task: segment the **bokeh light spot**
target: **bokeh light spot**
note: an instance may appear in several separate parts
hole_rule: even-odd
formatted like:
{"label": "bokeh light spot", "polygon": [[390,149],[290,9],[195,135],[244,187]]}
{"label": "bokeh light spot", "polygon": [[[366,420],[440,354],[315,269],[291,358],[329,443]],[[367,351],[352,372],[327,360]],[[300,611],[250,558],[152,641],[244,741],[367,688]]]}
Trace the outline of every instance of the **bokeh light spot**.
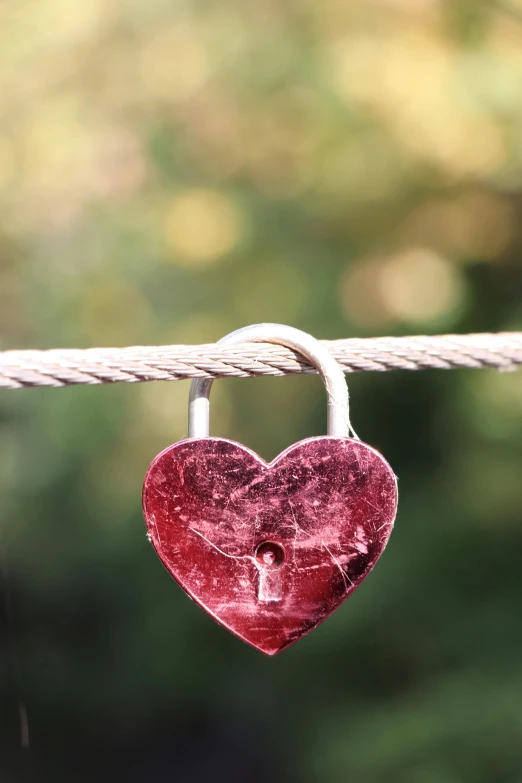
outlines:
{"label": "bokeh light spot", "polygon": [[465,283],[460,269],[430,248],[420,247],[402,250],[394,254],[360,259],[347,269],[340,280],[339,293],[342,306],[347,318],[356,325],[368,329],[378,329],[397,322],[425,325],[437,324],[449,319],[458,312],[465,299]]}
{"label": "bokeh light spot", "polygon": [[456,310],[463,301],[464,289],[463,281],[459,270],[446,259],[432,250],[425,248],[418,248],[401,252],[387,259],[383,264],[379,280],[381,295],[389,310],[399,320],[421,324],[428,324]]}
{"label": "bokeh light spot", "polygon": [[139,60],[139,71],[144,86],[151,95],[170,101],[179,101],[190,97],[204,85],[208,75],[208,62],[205,48],[194,30],[187,26],[179,25],[161,32],[147,41],[141,52]]}
{"label": "bokeh light spot", "polygon": [[241,219],[238,209],[230,198],[214,190],[188,190],[173,201],[167,211],[165,219],[165,233],[168,246],[172,252],[171,259],[179,265],[210,264],[229,252],[237,243],[241,230]]}
{"label": "bokeh light spot", "polygon": [[494,260],[508,249],[516,235],[516,215],[508,201],[496,194],[482,191],[470,191],[451,199],[435,199],[423,204],[410,215],[401,229],[401,237],[409,244],[420,244],[433,247],[443,254],[448,254],[462,263]]}

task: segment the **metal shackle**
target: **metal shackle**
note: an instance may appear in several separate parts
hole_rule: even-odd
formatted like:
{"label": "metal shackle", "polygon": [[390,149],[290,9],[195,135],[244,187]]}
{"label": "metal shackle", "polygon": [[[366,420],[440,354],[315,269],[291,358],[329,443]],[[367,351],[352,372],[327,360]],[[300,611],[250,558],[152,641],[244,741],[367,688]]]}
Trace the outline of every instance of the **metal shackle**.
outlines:
{"label": "metal shackle", "polygon": [[[349,418],[349,393],[342,368],[327,349],[311,335],[295,328],[284,325],[267,323],[248,326],[237,330],[220,339],[219,343],[265,342],[279,344],[293,349],[308,359],[322,377],[327,393],[327,435],[339,437],[357,436],[351,426]],[[188,438],[204,438],[209,436],[209,397],[213,379],[194,379],[191,384],[189,397]]]}

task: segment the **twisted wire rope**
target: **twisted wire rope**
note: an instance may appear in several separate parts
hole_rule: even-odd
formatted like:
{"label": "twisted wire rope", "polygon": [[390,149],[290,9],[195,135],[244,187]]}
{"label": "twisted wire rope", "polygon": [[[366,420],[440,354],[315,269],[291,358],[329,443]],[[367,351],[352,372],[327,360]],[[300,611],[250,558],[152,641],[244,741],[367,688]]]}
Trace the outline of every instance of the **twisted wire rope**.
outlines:
{"label": "twisted wire rope", "polygon": [[[0,352],[0,386],[14,389],[38,386],[60,387],[75,384],[95,385],[118,382],[171,381],[192,378],[212,378],[286,375],[300,373],[314,373],[315,369],[302,357],[287,348],[278,345],[245,342],[233,345],[222,344],[145,346],[114,348],[27,350],[12,350]],[[322,341],[346,372],[472,368],[494,368],[506,371],[522,366],[522,331],[458,335],[356,338]]]}

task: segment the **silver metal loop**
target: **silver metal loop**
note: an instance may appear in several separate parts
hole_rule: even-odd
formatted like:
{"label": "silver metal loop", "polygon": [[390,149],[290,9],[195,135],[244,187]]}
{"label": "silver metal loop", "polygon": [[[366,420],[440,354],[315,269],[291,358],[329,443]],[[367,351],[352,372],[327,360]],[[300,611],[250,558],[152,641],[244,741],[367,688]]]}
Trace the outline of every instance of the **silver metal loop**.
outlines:
{"label": "silver metal loop", "polygon": [[[349,418],[349,399],[348,390],[343,371],[340,365],[320,342],[309,334],[289,326],[277,324],[256,324],[239,329],[222,338],[219,343],[265,342],[279,344],[293,349],[306,357],[318,371],[324,382],[327,394],[327,435],[340,437],[349,436],[358,437],[351,426]],[[188,435],[191,439],[209,437],[209,397],[213,379],[194,379],[190,385]]]}

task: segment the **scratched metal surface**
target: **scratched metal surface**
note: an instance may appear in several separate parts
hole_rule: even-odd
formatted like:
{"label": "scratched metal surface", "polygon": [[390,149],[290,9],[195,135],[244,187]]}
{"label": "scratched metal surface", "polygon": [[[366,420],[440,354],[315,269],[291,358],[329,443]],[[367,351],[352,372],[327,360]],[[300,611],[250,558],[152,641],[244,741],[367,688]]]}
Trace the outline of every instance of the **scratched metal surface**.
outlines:
{"label": "scratched metal surface", "polygon": [[200,606],[237,636],[266,654],[276,654],[319,624],[351,594],[374,567],[390,536],[397,508],[397,482],[391,467],[376,450],[352,438],[317,437],[304,440],[290,447],[269,464],[238,443],[218,438],[188,439],[172,445],[155,458],[148,471],[143,488],[143,509],[150,539],[167,570]]}

